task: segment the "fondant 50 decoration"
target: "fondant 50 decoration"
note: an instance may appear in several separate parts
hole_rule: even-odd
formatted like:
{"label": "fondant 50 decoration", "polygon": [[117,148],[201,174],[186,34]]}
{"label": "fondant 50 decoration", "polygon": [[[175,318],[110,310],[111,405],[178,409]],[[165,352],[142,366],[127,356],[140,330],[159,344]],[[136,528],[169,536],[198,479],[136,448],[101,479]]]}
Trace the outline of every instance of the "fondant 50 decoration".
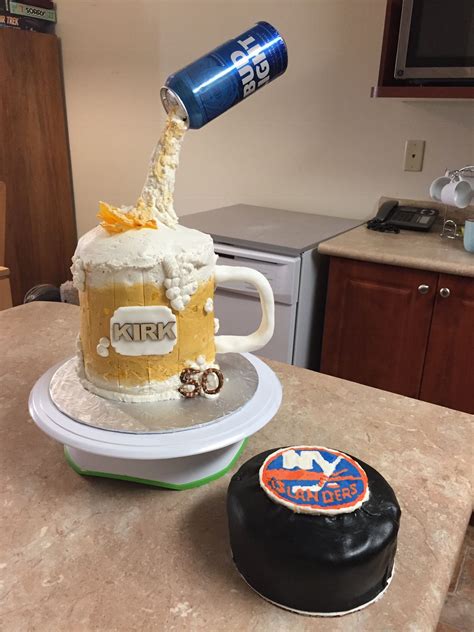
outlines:
{"label": "fondant 50 decoration", "polygon": [[180,373],[180,380],[182,385],[178,390],[185,398],[194,398],[203,393],[210,396],[217,395],[222,389],[224,382],[224,378],[222,372],[216,368],[209,368],[202,371],[198,369],[186,368]]}
{"label": "fondant 50 decoration", "polygon": [[131,356],[156,355],[164,355],[170,353],[177,342],[177,329],[176,318],[171,309],[165,306],[128,306],[118,308],[114,313],[110,321],[110,341],[116,352],[122,355]]}
{"label": "fondant 50 decoration", "polygon": [[262,465],[259,472],[260,485],[268,496],[274,501],[287,507],[297,513],[325,514],[332,515],[351,512],[360,507],[369,497],[367,475],[360,465],[348,455],[331,449],[307,446],[296,446],[279,450],[268,456]]}

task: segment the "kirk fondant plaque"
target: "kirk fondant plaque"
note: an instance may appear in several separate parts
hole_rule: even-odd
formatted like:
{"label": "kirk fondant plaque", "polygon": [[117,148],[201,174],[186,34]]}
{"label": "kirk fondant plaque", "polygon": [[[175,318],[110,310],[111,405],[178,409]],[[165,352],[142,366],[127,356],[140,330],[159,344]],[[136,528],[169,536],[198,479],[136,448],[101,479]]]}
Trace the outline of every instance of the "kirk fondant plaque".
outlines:
{"label": "kirk fondant plaque", "polygon": [[164,355],[171,352],[177,341],[177,330],[176,317],[170,308],[158,304],[157,306],[133,306],[121,307],[116,310],[110,321],[110,341],[116,352],[122,355],[131,356],[156,355]]}

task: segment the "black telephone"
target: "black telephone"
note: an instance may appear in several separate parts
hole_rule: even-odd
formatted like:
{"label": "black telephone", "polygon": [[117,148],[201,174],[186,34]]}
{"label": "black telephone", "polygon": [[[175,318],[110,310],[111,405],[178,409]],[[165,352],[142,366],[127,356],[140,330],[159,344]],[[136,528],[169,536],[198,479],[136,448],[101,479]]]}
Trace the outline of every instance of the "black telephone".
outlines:
{"label": "black telephone", "polygon": [[400,206],[396,200],[388,200],[381,205],[375,217],[367,223],[367,227],[371,229],[380,231],[399,232],[399,229],[405,229],[421,231],[429,231],[433,225],[439,213],[437,209],[429,208],[421,208],[409,206]]}

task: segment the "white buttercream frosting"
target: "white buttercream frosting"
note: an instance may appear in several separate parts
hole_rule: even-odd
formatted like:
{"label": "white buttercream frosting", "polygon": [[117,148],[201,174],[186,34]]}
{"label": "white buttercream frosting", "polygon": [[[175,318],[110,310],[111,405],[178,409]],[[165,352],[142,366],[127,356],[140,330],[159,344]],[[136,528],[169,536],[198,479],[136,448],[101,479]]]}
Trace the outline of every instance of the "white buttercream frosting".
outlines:
{"label": "white buttercream frosting", "polygon": [[[74,285],[79,290],[84,290],[85,281],[96,288],[110,283],[110,272],[116,273],[115,281],[131,285],[138,282],[165,283],[168,292],[173,289],[168,298],[173,294],[170,302],[180,299],[184,307],[189,301],[189,297],[197,290],[197,285],[211,276],[216,259],[213,248],[213,242],[210,236],[193,229],[178,225],[173,229],[160,224],[157,230],[146,228],[111,234],[99,225],[87,233],[80,239],[74,255],[72,268]],[[171,305],[179,310],[181,304]]]}
{"label": "white buttercream frosting", "polygon": [[79,291],[84,291],[85,287],[85,272],[84,267],[82,261],[79,257],[73,256],[73,262],[71,267],[71,271],[73,276],[73,284],[75,288]]}
{"label": "white buttercream frosting", "polygon": [[218,369],[220,368],[218,364],[214,362],[208,363],[203,355],[199,355],[195,360],[187,360],[185,363],[187,367],[200,371],[204,371],[209,368]]}
{"label": "white buttercream frosting", "polygon": [[163,261],[163,266],[166,276],[164,282],[166,289],[166,295],[170,302],[172,308],[177,311],[183,311],[198,288],[198,284],[196,280],[190,280],[195,277],[196,265],[185,253],[181,253],[175,256],[167,255]]}
{"label": "white buttercream frosting", "polygon": [[103,346],[103,345],[98,344],[96,348],[96,351],[99,356],[104,357],[108,357],[109,355],[109,350],[108,348]]}
{"label": "white buttercream frosting", "polygon": [[155,218],[163,224],[172,227],[178,225],[178,218],[173,206],[173,198],[176,172],[179,162],[179,156],[186,127],[185,123],[180,118],[170,115],[167,120],[165,128],[151,158],[148,175],[139,200],[137,206],[143,205],[150,210]]}
{"label": "white buttercream frosting", "polygon": [[146,385],[142,385],[135,387],[128,387],[120,391],[110,389],[104,385],[104,388],[88,380],[85,374],[83,364],[79,358],[78,365],[78,376],[84,388],[95,394],[105,398],[117,401],[142,403],[157,401],[163,401],[182,398],[178,390],[181,384],[179,374],[163,381],[151,381]]}
{"label": "white buttercream frosting", "polygon": [[104,357],[108,357],[109,355],[110,340],[106,337],[101,337],[98,344],[97,343],[96,351],[99,356]]}

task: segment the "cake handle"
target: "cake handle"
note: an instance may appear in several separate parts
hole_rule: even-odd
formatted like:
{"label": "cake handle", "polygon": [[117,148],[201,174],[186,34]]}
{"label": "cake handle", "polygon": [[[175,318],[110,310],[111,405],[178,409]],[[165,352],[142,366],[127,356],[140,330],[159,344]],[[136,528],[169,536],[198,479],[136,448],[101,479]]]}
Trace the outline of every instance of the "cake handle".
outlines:
{"label": "cake handle", "polygon": [[215,271],[215,278],[216,284],[232,281],[237,281],[249,283],[257,289],[259,296],[262,309],[262,319],[257,330],[248,336],[224,335],[215,337],[216,353],[243,352],[250,352],[258,350],[267,344],[270,340],[273,334],[274,328],[274,299],[272,289],[267,279],[261,273],[249,268],[218,265]]}

